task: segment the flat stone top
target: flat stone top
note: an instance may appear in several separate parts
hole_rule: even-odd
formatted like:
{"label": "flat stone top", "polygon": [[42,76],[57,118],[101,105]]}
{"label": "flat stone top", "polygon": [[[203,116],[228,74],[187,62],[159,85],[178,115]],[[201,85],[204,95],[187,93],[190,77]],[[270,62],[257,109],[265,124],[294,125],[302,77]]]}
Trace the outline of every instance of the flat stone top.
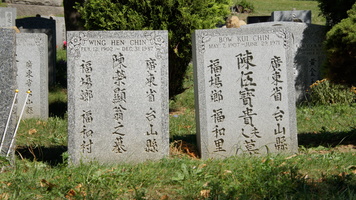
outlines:
{"label": "flat stone top", "polygon": [[62,7],[47,6],[41,5],[34,5],[16,4],[8,4],[8,7],[16,8],[17,10],[17,16],[20,17],[33,17],[37,15],[37,14],[45,16],[64,16],[64,8]]}

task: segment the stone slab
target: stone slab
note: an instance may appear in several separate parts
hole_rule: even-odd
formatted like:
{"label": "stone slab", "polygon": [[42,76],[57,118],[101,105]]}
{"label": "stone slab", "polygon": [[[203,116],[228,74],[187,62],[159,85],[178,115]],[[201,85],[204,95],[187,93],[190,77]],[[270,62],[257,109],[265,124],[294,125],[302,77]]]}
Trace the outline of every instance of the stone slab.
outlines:
{"label": "stone slab", "polygon": [[27,17],[29,18],[16,19],[16,25],[20,30],[21,33],[44,33],[47,35],[48,39],[48,82],[50,86],[55,84],[56,76],[56,67],[55,69],[56,61],[56,25],[55,21],[56,20],[39,17]]}
{"label": "stone slab", "polygon": [[17,71],[15,60],[15,52],[16,48],[15,31],[12,29],[6,29],[0,28],[0,139],[3,141],[1,150],[0,155],[4,156],[9,149],[10,143],[15,129],[16,123],[16,111],[17,105],[13,108],[10,119],[8,128],[4,137],[4,133],[8,119],[15,94],[17,87],[16,77]]}
{"label": "stone slab", "polygon": [[294,88],[291,31],[287,28],[274,27],[268,28],[256,28],[196,30],[193,34],[193,57],[195,81],[195,96],[197,132],[198,145],[203,159],[212,158],[223,158],[243,154],[249,154],[284,153],[288,154],[297,152],[297,137]]}
{"label": "stone slab", "polygon": [[41,17],[47,18],[51,18],[55,20],[56,26],[56,48],[63,48],[63,42],[66,41],[66,28],[65,21],[64,17],[48,16],[43,16]]}
{"label": "stone slab", "polygon": [[292,34],[294,65],[293,64],[295,80],[296,96],[296,102],[301,102],[307,98],[306,92],[311,84],[318,80],[322,79],[321,68],[326,58],[326,53],[323,47],[323,43],[327,32],[327,28],[326,26],[311,24],[302,23],[284,22],[266,22],[268,23],[252,24],[247,26],[252,27],[263,27],[267,28],[276,27],[286,27],[290,29]]}
{"label": "stone slab", "polygon": [[271,13],[271,21],[279,21],[296,22],[309,23],[310,25],[312,17],[311,16],[311,10],[293,10],[291,11],[275,11]]}
{"label": "stone slab", "polygon": [[[18,72],[17,80],[18,86],[19,91],[26,91],[30,90],[31,92],[28,97],[25,109],[22,118],[25,119],[30,118],[34,118],[47,119],[49,114],[48,99],[48,42],[47,35],[43,33],[18,33],[16,36],[16,57]],[[27,94],[25,92],[21,92],[18,97],[19,102],[25,102]],[[18,113],[22,112],[21,111],[22,107],[18,107]]]}
{"label": "stone slab", "polygon": [[14,8],[0,7],[0,27],[11,27],[15,26],[15,20],[17,16],[16,11],[17,11],[16,8]]}
{"label": "stone slab", "polygon": [[169,111],[168,104],[168,31],[67,31],[68,45],[67,49],[68,71],[68,148],[71,162],[75,164],[82,162],[96,161],[102,163],[120,163],[124,162],[133,163],[160,159],[169,155],[169,136],[168,129],[169,125],[168,118]]}
{"label": "stone slab", "polygon": [[258,23],[267,22],[271,20],[271,16],[248,16],[247,19],[247,24]]}

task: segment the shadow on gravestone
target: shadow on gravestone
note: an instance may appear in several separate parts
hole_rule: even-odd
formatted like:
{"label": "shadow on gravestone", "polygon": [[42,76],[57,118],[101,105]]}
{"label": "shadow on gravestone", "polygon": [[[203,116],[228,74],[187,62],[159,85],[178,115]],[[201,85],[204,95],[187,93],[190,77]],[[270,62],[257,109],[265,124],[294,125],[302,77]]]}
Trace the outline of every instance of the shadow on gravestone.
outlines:
{"label": "shadow on gravestone", "polygon": [[16,25],[20,30],[21,32],[26,33],[43,33],[47,34],[48,38],[48,74],[49,86],[54,85],[55,81],[55,74],[56,48],[56,25],[55,21],[56,20],[43,18],[39,16],[35,17],[32,17],[20,19],[16,19]]}

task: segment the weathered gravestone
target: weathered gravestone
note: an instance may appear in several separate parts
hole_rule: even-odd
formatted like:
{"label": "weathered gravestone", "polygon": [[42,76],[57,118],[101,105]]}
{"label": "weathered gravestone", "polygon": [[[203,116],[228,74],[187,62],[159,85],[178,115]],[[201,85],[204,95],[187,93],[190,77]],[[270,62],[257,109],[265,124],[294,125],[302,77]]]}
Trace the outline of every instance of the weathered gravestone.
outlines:
{"label": "weathered gravestone", "polygon": [[293,64],[295,78],[296,98],[296,102],[300,102],[306,99],[306,92],[310,85],[316,81],[322,79],[321,73],[320,69],[326,58],[326,54],[323,45],[325,38],[327,30],[326,26],[319,25],[302,23],[284,22],[269,22],[267,23],[253,24],[242,28],[251,27],[259,27],[264,28],[279,27],[281,28],[286,27],[291,30],[292,38],[293,61],[294,65]]}
{"label": "weathered gravestone", "polygon": [[275,11],[271,13],[271,20],[269,21],[281,21],[296,22],[311,23],[311,11],[309,10],[294,10],[290,11]]}
{"label": "weathered gravestone", "polygon": [[49,85],[53,85],[55,82],[56,74],[55,76],[56,50],[56,25],[55,20],[51,19],[48,19],[40,17],[30,17],[28,18],[16,19],[16,26],[20,29],[21,33],[45,33],[48,37],[48,79]]}
{"label": "weathered gravestone", "polygon": [[[48,58],[47,35],[42,33],[17,33],[16,36],[16,57],[18,72],[17,80],[19,91],[26,91],[30,90],[31,92],[28,97],[25,109],[22,118],[39,118],[44,119],[48,118]],[[19,102],[24,102],[26,98],[27,93],[20,93],[18,97]],[[18,113],[22,112],[21,111],[22,107],[18,107]]]}
{"label": "weathered gravestone", "polygon": [[15,51],[16,47],[15,36],[15,31],[11,29],[0,29],[0,128],[1,150],[0,155],[2,156],[6,155],[9,149],[10,143],[15,129],[16,123],[16,109],[13,109],[11,115],[8,126],[5,136],[4,134],[10,113],[13,101],[15,94],[15,90],[17,89],[16,76],[17,71],[15,63]]}
{"label": "weathered gravestone", "polygon": [[64,17],[48,16],[43,16],[41,17],[47,18],[55,20],[56,26],[56,47],[58,48],[62,48],[64,43],[62,42],[66,41],[66,28],[65,21]]}
{"label": "weathered gravestone", "polygon": [[106,163],[129,162],[141,162],[147,160],[158,160],[169,154],[168,113],[168,31],[67,31],[68,45],[67,50],[68,70],[68,149],[72,163],[95,161]]}
{"label": "weathered gravestone", "polygon": [[202,158],[221,158],[234,155],[245,154],[263,154],[271,152],[286,153],[293,153],[297,151],[297,136],[295,112],[294,84],[292,66],[292,47],[291,34],[288,28],[273,27],[269,28],[256,28],[230,29],[196,30],[193,36],[193,50],[195,81],[196,114],[198,142]]}
{"label": "weathered gravestone", "polygon": [[270,21],[271,16],[248,16],[247,19],[247,24],[258,23],[266,22]]}
{"label": "weathered gravestone", "polygon": [[14,8],[0,7],[0,27],[11,27],[15,26],[15,20],[17,16],[16,13],[16,8]]}

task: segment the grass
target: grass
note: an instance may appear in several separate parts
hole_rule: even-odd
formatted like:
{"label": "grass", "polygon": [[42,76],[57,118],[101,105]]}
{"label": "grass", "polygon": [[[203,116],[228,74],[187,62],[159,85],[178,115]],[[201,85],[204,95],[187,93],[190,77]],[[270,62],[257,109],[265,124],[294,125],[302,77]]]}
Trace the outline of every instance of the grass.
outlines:
{"label": "grass", "polygon": [[[217,159],[200,160],[196,151],[193,76],[191,64],[186,74],[184,83],[185,91],[170,101],[170,132],[171,152],[170,156],[159,161],[142,163],[133,165],[127,164],[105,165],[97,163],[83,164],[76,166],[68,165],[67,140],[66,90],[63,76],[59,77],[57,85],[50,90],[49,100],[51,117],[47,120],[31,119],[23,120],[18,132],[15,162],[11,164],[5,159],[0,159],[0,199],[153,199],[316,199],[356,199],[356,149],[356,104],[342,105],[298,106],[297,112],[299,153],[291,156],[271,155],[256,157],[245,156],[233,157],[221,160]],[[57,63],[62,63],[60,70],[65,71],[65,51],[58,51]]]}

